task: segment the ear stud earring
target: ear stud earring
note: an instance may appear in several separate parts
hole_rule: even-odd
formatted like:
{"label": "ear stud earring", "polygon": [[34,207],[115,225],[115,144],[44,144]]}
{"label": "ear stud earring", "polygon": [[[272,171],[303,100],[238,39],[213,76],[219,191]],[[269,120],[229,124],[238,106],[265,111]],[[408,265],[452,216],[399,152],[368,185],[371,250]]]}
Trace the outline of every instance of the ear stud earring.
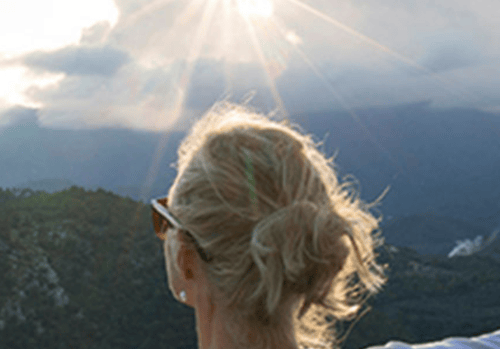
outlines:
{"label": "ear stud earring", "polygon": [[181,299],[182,302],[186,302],[187,298],[186,293],[184,290],[182,290],[179,295]]}

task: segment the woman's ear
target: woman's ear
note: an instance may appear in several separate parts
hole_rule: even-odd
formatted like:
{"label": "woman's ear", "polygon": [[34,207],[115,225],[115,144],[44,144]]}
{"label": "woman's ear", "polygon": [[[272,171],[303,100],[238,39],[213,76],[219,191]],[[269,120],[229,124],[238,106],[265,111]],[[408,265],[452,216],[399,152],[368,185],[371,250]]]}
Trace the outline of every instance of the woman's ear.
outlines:
{"label": "woman's ear", "polygon": [[198,271],[197,264],[197,256],[195,251],[187,247],[185,243],[179,240],[180,247],[179,245],[179,251],[177,255],[177,262],[182,274],[182,277],[189,281],[195,277],[195,273]]}

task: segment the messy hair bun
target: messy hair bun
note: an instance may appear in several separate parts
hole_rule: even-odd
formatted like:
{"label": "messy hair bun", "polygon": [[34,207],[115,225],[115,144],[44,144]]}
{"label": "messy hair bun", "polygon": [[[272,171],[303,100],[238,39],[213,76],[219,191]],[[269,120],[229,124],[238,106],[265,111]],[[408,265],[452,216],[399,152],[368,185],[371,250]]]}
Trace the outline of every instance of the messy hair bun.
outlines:
{"label": "messy hair bun", "polygon": [[[323,343],[323,347],[331,347],[335,341],[330,322],[325,319],[352,319],[359,311],[362,303],[360,295],[377,293],[386,281],[383,267],[376,263],[374,249],[383,242],[374,234],[380,221],[368,211],[374,204],[368,205],[362,202],[348,183],[339,184],[331,159],[327,159],[317,149],[310,136],[301,134],[288,120],[276,121],[237,105],[223,103],[217,105],[193,125],[189,133],[179,147],[178,175],[169,193],[169,206],[182,223],[194,236],[202,248],[215,258],[202,266],[212,287],[212,295],[228,314],[227,329],[237,343],[246,348],[272,348],[284,343],[295,343],[309,347]],[[259,335],[250,342],[247,335],[250,328]]]}

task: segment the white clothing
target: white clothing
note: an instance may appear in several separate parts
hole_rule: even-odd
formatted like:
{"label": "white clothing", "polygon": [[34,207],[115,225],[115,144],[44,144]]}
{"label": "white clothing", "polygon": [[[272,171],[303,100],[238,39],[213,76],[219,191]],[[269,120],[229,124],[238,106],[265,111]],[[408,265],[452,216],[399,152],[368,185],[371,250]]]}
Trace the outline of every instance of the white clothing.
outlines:
{"label": "white clothing", "polygon": [[468,338],[460,337],[451,337],[438,341],[426,343],[414,344],[409,344],[398,341],[390,341],[386,344],[382,346],[372,346],[365,349],[500,349],[500,330],[475,337]]}

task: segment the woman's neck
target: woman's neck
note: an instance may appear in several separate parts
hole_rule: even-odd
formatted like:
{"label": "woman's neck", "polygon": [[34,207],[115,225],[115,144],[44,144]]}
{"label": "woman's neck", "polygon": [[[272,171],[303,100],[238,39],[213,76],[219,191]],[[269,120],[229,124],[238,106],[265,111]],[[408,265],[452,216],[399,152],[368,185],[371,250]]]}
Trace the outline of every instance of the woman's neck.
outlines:
{"label": "woman's neck", "polygon": [[[227,321],[225,316],[219,311],[217,306],[204,301],[205,305],[200,303],[198,307],[195,308],[196,324],[196,328],[198,336],[198,349],[242,349],[234,341],[231,335],[227,331],[225,326]],[[276,344],[275,349],[299,349],[298,345],[295,342],[288,344],[281,342]]]}

